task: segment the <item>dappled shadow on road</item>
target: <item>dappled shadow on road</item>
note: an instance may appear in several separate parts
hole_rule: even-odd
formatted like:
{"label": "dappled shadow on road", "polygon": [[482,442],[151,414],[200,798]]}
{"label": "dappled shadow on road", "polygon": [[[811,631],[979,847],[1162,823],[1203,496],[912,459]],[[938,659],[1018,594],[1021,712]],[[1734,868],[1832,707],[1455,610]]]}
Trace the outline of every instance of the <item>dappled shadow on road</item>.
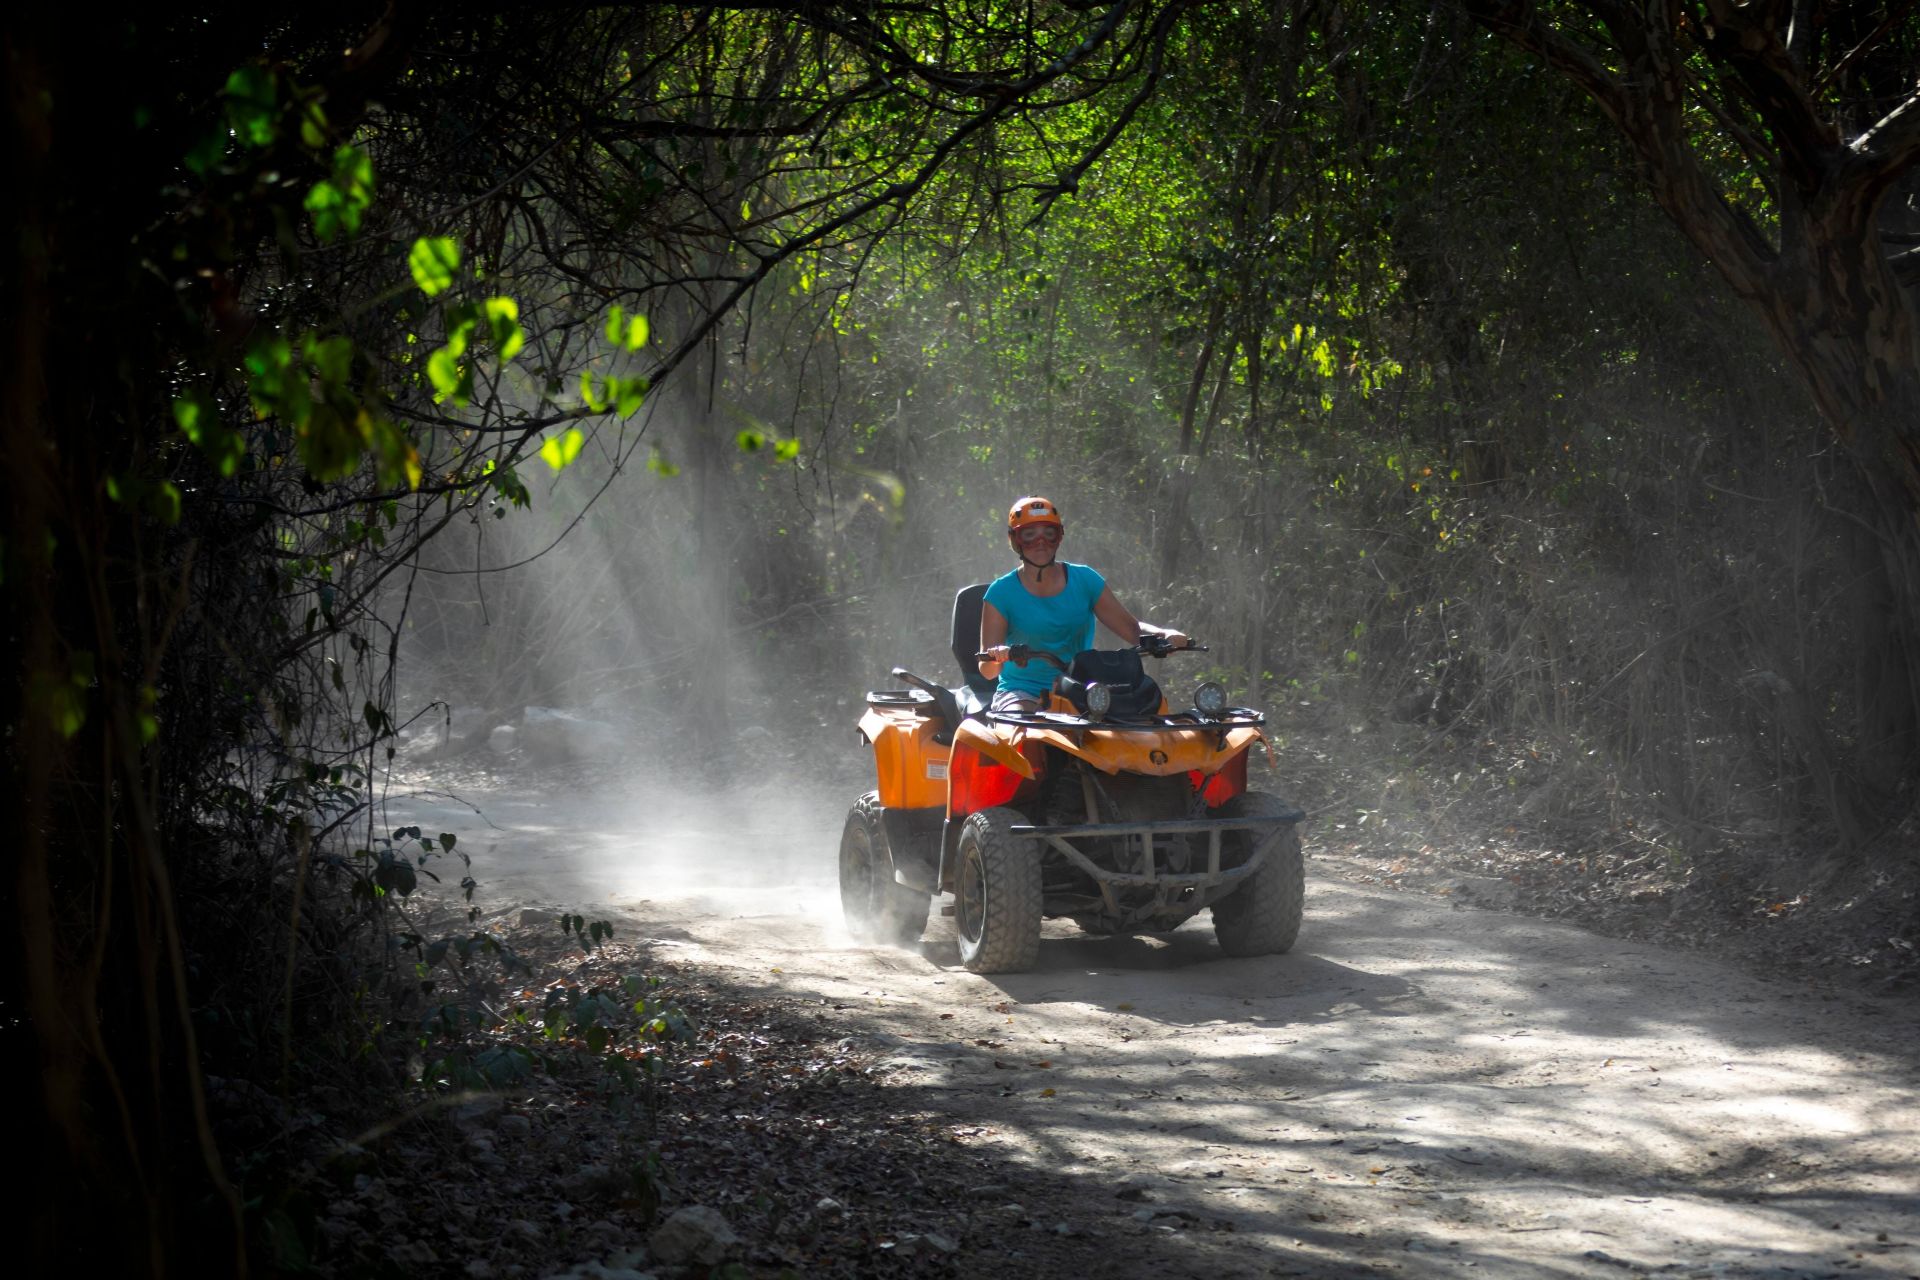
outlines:
{"label": "dappled shadow on road", "polygon": [[[897,1045],[892,1091],[900,1104],[981,1123],[1024,1169],[1058,1172],[1125,1231],[1174,1232],[1201,1259],[1225,1249],[1285,1249],[1306,1274],[1352,1274],[1355,1257],[1419,1272],[1474,1263],[1479,1275],[1619,1275],[1621,1257],[1652,1267],[1678,1258],[1734,1276],[1826,1267],[1825,1247],[1845,1249],[1856,1274],[1907,1274],[1920,1258],[1874,1259],[1918,1235],[1913,1013],[1882,1009],[1875,1020],[1802,988],[1755,982],[1694,958],[1601,939],[1550,923],[1445,908],[1321,885],[1296,953],[1247,961],[1222,958],[1203,919],[1167,937],[1094,939],[1051,928],[1032,972],[981,977],[959,970],[951,942],[924,942],[917,953],[817,947],[818,933],[790,921],[783,954],[783,990],[815,990]],[[1111,1189],[1126,1171],[1166,1174],[1152,1201],[1115,1201]]]}

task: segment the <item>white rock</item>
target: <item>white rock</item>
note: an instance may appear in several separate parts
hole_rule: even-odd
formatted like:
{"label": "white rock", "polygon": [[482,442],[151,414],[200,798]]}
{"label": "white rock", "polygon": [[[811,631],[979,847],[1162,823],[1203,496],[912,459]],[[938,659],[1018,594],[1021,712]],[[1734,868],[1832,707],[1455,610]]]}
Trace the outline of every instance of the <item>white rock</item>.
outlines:
{"label": "white rock", "polygon": [[526,707],[517,737],[520,744],[531,757],[540,762],[549,763],[610,756],[619,750],[620,735],[612,724],[555,708]]}
{"label": "white rock", "polygon": [[652,1253],[663,1262],[673,1264],[692,1262],[712,1266],[724,1260],[741,1242],[722,1215],[708,1206],[694,1205],[677,1211],[666,1219],[653,1234],[649,1242]]}
{"label": "white rock", "polygon": [[518,730],[512,725],[500,725],[493,728],[489,734],[487,744],[490,751],[501,756],[510,754],[517,746]]}
{"label": "white rock", "polygon": [[1115,1185],[1114,1195],[1117,1199],[1140,1202],[1158,1199],[1156,1192],[1167,1185],[1166,1179],[1154,1174],[1134,1170],[1122,1176]]}
{"label": "white rock", "polygon": [[894,1251],[898,1254],[952,1254],[957,1252],[959,1247],[955,1241],[938,1233],[930,1233],[901,1235],[896,1241]]}
{"label": "white rock", "polygon": [[505,1100],[496,1094],[480,1093],[467,1097],[452,1109],[451,1117],[455,1126],[464,1130],[490,1126],[505,1108]]}

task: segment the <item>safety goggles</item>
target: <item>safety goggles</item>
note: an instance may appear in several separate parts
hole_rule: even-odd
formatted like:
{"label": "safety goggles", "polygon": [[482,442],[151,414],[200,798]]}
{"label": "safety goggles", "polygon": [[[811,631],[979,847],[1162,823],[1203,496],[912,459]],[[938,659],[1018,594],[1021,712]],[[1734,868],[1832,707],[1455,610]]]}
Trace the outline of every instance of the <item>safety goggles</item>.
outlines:
{"label": "safety goggles", "polygon": [[1022,544],[1033,544],[1043,541],[1057,544],[1062,538],[1062,530],[1057,526],[1049,524],[1036,524],[1026,526],[1016,531],[1016,536]]}

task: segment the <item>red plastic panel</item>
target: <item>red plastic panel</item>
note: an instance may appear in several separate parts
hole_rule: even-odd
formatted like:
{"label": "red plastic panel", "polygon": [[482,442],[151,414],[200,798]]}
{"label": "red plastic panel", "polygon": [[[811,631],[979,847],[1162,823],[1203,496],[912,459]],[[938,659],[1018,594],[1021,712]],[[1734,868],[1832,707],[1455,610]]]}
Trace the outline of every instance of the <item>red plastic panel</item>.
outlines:
{"label": "red plastic panel", "polygon": [[1193,770],[1188,775],[1193,786],[1197,789],[1203,788],[1204,802],[1210,808],[1215,808],[1246,790],[1248,751],[1242,751],[1218,771],[1209,777]]}
{"label": "red plastic panel", "polygon": [[1024,780],[1020,774],[984,756],[977,749],[957,741],[952,751],[949,763],[949,817],[961,818],[986,808],[1005,804],[1012,799]]}

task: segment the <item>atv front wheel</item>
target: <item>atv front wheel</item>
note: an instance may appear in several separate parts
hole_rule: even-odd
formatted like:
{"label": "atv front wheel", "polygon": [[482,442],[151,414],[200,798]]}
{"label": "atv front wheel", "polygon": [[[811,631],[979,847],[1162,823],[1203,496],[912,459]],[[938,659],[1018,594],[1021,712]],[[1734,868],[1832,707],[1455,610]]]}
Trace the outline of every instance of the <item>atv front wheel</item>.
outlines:
{"label": "atv front wheel", "polygon": [[[1289,824],[1274,840],[1260,869],[1229,896],[1214,903],[1211,912],[1218,943],[1227,956],[1242,957],[1286,953],[1296,940],[1302,922],[1304,899],[1304,865],[1297,828]],[[1273,796],[1256,792],[1247,792],[1223,804],[1217,812],[1221,817],[1277,817],[1293,809]],[[1231,838],[1245,841],[1249,850],[1273,830],[1270,826],[1231,833]]]}
{"label": "atv front wheel", "polygon": [[955,921],[961,959],[966,969],[978,973],[1015,972],[1030,969],[1037,960],[1043,901],[1040,862],[1032,842],[1015,838],[1010,828],[1026,818],[1011,808],[994,806],[967,817],[958,836]]}
{"label": "atv front wheel", "polygon": [[878,831],[881,809],[877,791],[862,796],[849,813],[839,852],[840,895],[846,926],[856,942],[908,947],[919,940],[926,927],[931,895],[896,883]]}

